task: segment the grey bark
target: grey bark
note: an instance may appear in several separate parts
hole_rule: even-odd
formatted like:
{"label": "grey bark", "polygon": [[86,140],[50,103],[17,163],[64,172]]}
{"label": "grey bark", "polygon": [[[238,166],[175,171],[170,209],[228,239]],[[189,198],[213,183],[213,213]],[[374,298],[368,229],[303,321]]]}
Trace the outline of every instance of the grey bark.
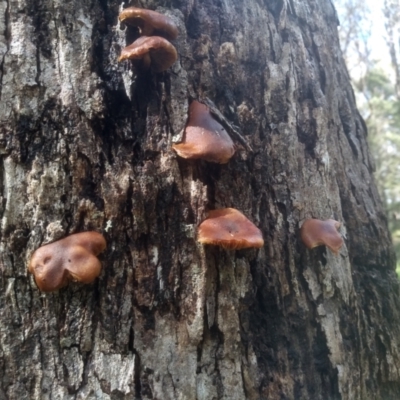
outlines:
{"label": "grey bark", "polygon": [[[180,59],[167,73],[135,75],[130,63],[116,64],[120,48],[138,36],[134,30],[121,27],[116,19],[123,5],[115,1],[5,0],[0,2],[0,147],[1,158],[0,399],[231,399],[398,399],[400,394],[399,359],[400,336],[399,285],[394,270],[394,256],[382,208],[372,176],[373,166],[367,147],[365,126],[359,115],[339,48],[336,13],[329,0],[246,1],[188,0],[143,1],[131,3],[168,13],[179,25],[180,36],[175,42]],[[27,270],[27,262],[35,248],[71,233],[94,229],[105,234],[109,246],[101,258],[104,271],[92,285],[73,284],[53,294],[40,294]],[[171,148],[185,125],[189,100],[210,98],[224,117],[247,141],[248,147],[237,140],[238,152],[227,166],[178,159]],[[262,229],[266,246],[259,250],[230,251],[197,245],[195,233],[208,208],[237,207]],[[298,238],[300,222],[309,217],[341,220],[345,244],[337,258],[324,248],[306,250]]]}

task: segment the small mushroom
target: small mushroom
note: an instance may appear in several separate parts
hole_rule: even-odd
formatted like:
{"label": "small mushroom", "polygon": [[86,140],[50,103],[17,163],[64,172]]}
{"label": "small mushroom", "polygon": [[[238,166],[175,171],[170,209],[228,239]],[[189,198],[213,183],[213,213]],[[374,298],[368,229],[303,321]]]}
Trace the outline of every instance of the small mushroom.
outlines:
{"label": "small mushroom", "polygon": [[222,125],[217,122],[211,115],[208,107],[197,101],[193,101],[189,108],[189,119],[184,132],[183,141],[172,146],[179,156],[188,159],[203,159],[207,161],[223,164],[228,162],[235,152],[234,144],[231,138]]}
{"label": "small mushroom", "polygon": [[147,36],[160,35],[172,40],[176,39],[179,33],[177,27],[171,18],[157,12],[150,10],[133,7],[129,7],[122,11],[119,16],[120,21],[133,26],[138,27],[142,36]]}
{"label": "small mushroom", "polygon": [[338,229],[341,225],[341,223],[332,219],[329,219],[324,221],[317,219],[307,219],[303,224],[300,231],[301,238],[306,247],[310,249],[323,245],[325,245],[336,255],[343,244],[343,240],[341,236],[338,231]]}
{"label": "small mushroom", "polygon": [[67,285],[69,281],[76,281],[88,284],[98,277],[101,271],[101,264],[96,256],[106,248],[106,242],[103,236],[96,232],[84,232],[71,235],[55,242],[45,245],[36,250],[32,256],[27,270],[34,275],[36,284],[41,291],[48,292],[54,291]]}
{"label": "small mushroom", "polygon": [[133,43],[122,50],[118,61],[128,60],[141,60],[143,69],[151,68],[155,72],[161,72],[167,70],[177,59],[177,52],[174,46],[167,40],[159,36],[150,36],[152,37],[142,36]]}
{"label": "small mushroom", "polygon": [[264,243],[261,231],[239,211],[233,208],[227,208],[210,211],[207,218],[200,225],[198,229],[198,241],[203,244],[217,245],[227,249],[259,248],[263,247]]}

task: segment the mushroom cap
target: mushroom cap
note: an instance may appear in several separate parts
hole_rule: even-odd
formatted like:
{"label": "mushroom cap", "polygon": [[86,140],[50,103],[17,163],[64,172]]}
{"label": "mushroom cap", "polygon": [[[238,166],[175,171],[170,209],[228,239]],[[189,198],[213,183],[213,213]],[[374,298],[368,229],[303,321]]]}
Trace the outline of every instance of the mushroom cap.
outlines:
{"label": "mushroom cap", "polygon": [[332,219],[325,220],[325,221],[317,219],[307,219],[303,224],[300,231],[301,238],[306,247],[310,249],[323,245],[325,245],[336,255],[343,244],[343,240],[338,230],[342,223]]}
{"label": "mushroom cap", "polygon": [[129,60],[143,60],[145,69],[150,67],[155,72],[161,72],[167,70],[170,66],[174,64],[177,59],[177,52],[174,46],[164,38],[157,36],[146,37],[148,36],[142,36],[130,45],[121,50],[121,54],[118,61]]}
{"label": "mushroom cap", "polygon": [[259,248],[263,247],[264,243],[261,231],[239,211],[233,208],[227,208],[210,211],[207,218],[200,225],[198,229],[198,241],[203,244],[207,244],[218,245],[227,249]]}
{"label": "mushroom cap", "polygon": [[184,132],[183,141],[172,146],[179,156],[188,159],[203,159],[207,161],[223,164],[228,162],[235,152],[234,144],[231,138],[222,125],[217,122],[211,115],[209,108],[205,105],[197,101],[193,101],[190,105],[189,110],[189,119]]}
{"label": "mushroom cap", "polygon": [[173,41],[178,36],[179,32],[177,27],[171,18],[157,12],[150,10],[133,7],[129,7],[122,11],[119,16],[120,21],[139,28],[141,35],[148,36],[152,36],[156,33]]}
{"label": "mushroom cap", "polygon": [[84,232],[71,235],[55,242],[45,245],[36,250],[32,256],[27,270],[34,275],[36,284],[40,290],[47,292],[54,291],[68,284],[70,280],[86,283],[91,283],[101,273],[101,262],[95,257],[106,248],[106,242],[103,236],[96,232]]}

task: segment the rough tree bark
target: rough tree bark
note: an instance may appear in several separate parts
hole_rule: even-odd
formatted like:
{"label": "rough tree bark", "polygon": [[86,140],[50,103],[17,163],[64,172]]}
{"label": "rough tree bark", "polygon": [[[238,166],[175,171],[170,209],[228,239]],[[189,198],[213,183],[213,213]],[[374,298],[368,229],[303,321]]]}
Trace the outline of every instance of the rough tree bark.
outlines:
{"label": "rough tree bark", "polygon": [[[338,44],[336,14],[330,0],[200,0],[133,1],[132,5],[155,9],[171,16],[179,26],[180,36],[175,42],[180,59],[167,73],[134,75],[130,63],[116,64],[120,49],[138,34],[119,25],[117,17],[124,4],[113,0],[1,0],[0,5],[0,150],[1,156],[0,399],[232,399],[399,399],[400,344],[399,285],[394,270],[394,257],[382,208],[372,176],[373,167],[366,143],[366,128],[358,113]],[[40,245],[84,230],[96,230],[105,234],[109,246],[101,258],[104,267],[100,278],[90,285],[73,284],[53,294],[40,294],[26,268],[30,255]],[[252,149],[240,147],[229,165],[179,160],[170,147],[185,125],[189,100],[207,98],[213,101],[229,122],[238,127]],[[260,250],[227,251],[198,245],[194,234],[207,209],[236,206],[262,229],[266,245]],[[337,258],[324,248],[306,250],[299,240],[299,224],[310,216],[341,220],[345,245]]]}

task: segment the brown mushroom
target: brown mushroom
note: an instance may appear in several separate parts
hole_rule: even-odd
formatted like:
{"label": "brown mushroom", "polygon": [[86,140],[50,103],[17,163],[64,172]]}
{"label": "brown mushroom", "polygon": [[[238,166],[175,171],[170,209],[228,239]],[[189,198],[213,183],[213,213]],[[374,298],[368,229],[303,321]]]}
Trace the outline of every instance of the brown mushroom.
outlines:
{"label": "brown mushroom", "polygon": [[96,232],[84,232],[71,235],[55,242],[45,245],[36,250],[32,256],[27,270],[34,275],[36,283],[39,289],[45,292],[55,291],[68,284],[69,281],[76,281],[84,283],[91,283],[101,273],[101,264],[96,256],[106,248],[106,242],[103,236]]}
{"label": "brown mushroom", "polygon": [[129,7],[122,11],[119,16],[120,21],[133,26],[138,27],[142,36],[147,36],[160,35],[172,40],[176,39],[179,33],[177,27],[171,18],[157,12],[150,10],[133,7]]}
{"label": "brown mushroom", "polygon": [[118,61],[128,60],[141,60],[142,64],[142,69],[146,69],[150,68],[155,72],[161,72],[167,70],[177,59],[177,53],[174,46],[164,38],[157,36],[150,36],[152,37],[142,36],[133,43],[123,49],[119,58]]}
{"label": "brown mushroom", "polygon": [[179,156],[188,159],[203,159],[207,161],[223,164],[228,162],[235,152],[234,143],[226,131],[211,115],[208,107],[197,101],[193,101],[189,108],[189,119],[184,132],[183,141],[172,146]]}
{"label": "brown mushroom", "polygon": [[233,208],[227,208],[210,211],[207,218],[200,225],[198,229],[198,241],[203,244],[218,245],[227,249],[240,249],[253,247],[260,248],[264,245],[264,242],[261,231],[239,211]]}
{"label": "brown mushroom", "polygon": [[307,219],[303,224],[300,231],[301,238],[306,247],[310,249],[323,245],[325,245],[336,255],[343,244],[343,240],[341,236],[338,231],[338,229],[341,225],[341,223],[332,219],[329,219],[324,221],[317,219]]}

